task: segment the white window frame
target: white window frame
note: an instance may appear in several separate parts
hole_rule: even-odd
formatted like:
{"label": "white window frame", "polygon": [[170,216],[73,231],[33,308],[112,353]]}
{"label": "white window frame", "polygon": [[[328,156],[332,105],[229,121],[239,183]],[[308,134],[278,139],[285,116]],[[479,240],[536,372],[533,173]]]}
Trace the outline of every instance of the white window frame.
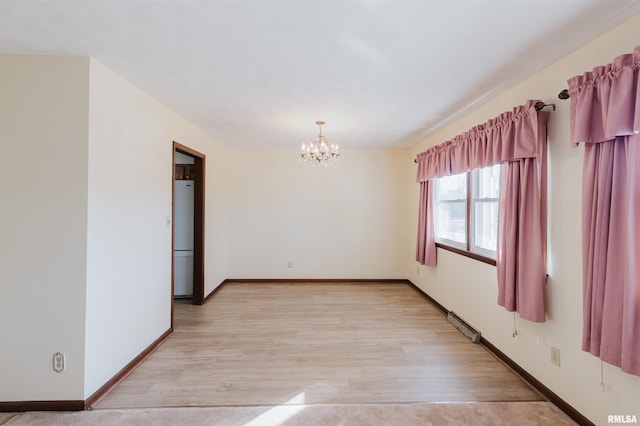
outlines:
{"label": "white window frame", "polygon": [[[478,187],[479,169],[477,169],[466,173],[466,181],[467,191],[465,199],[445,200],[439,200],[438,191],[439,186],[436,178],[434,181],[434,192],[433,207],[435,239],[438,247],[458,253],[479,260],[495,265],[496,257],[496,251],[492,250],[476,245],[475,238],[475,230],[477,225],[475,220],[476,212],[476,206],[482,203],[499,203],[499,196],[478,198]],[[465,224],[466,235],[464,243],[448,239],[437,235],[438,229],[437,223],[438,217],[437,212],[439,204],[444,203],[453,203],[462,201],[466,203]],[[495,223],[496,240],[497,238],[497,217]]]}

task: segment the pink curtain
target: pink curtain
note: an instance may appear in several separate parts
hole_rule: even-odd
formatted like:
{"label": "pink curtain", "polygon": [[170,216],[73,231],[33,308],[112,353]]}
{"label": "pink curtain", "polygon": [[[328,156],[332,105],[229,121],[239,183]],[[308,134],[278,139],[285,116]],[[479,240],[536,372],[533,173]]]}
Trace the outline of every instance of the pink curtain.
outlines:
{"label": "pink curtain", "polygon": [[583,349],[629,373],[640,375],[640,227],[638,223],[640,216],[640,91],[639,76],[640,58],[640,45],[631,54],[619,56],[612,63],[568,80],[571,99],[571,118],[572,144],[585,143],[583,175],[582,227],[583,247]]}
{"label": "pink curtain", "polygon": [[432,198],[433,182],[431,180],[420,183],[420,196],[418,232],[416,254],[416,259],[420,264],[428,266],[436,266],[436,252],[433,215],[429,212],[433,212]]}
{"label": "pink curtain", "polygon": [[[517,311],[523,318],[538,322],[545,321],[544,284],[546,272],[546,202],[543,198],[546,194],[546,148],[546,123],[550,113],[535,110],[536,100],[529,100],[527,103],[473,128],[469,131],[418,155],[417,182],[421,183],[421,195],[418,232],[417,260],[424,265],[427,259],[435,266],[435,244],[433,228],[432,190],[423,188],[423,183],[442,176],[460,173],[497,164],[503,164],[503,170],[499,211],[499,224],[497,266],[499,295],[498,303],[511,311]],[[430,225],[430,234],[426,231]]]}
{"label": "pink curtain", "polygon": [[535,322],[545,322],[544,294],[546,275],[546,166],[546,123],[549,113],[543,113],[538,121],[538,140],[536,157],[527,158],[506,162],[501,168],[501,188],[498,227],[498,245],[496,257],[498,280],[498,304],[511,312],[518,312],[522,318]]}

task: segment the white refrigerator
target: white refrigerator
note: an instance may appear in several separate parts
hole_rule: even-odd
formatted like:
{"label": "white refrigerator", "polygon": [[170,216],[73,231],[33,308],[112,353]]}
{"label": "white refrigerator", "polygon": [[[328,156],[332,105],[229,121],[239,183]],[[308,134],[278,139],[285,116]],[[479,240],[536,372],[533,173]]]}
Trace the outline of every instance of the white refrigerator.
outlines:
{"label": "white refrigerator", "polygon": [[174,227],[174,297],[192,297],[193,293],[193,252],[194,230],[194,180],[175,180],[175,204]]}

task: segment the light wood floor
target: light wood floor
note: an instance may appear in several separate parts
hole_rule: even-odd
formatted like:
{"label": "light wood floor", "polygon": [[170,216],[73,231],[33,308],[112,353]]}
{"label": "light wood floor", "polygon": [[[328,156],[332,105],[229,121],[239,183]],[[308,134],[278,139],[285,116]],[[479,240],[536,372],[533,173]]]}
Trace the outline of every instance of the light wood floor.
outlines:
{"label": "light wood floor", "polygon": [[175,308],[175,329],[173,335],[139,367],[96,406],[101,408],[342,403],[386,403],[480,401],[536,401],[542,398],[480,345],[474,345],[449,324],[441,313],[406,284],[354,283],[232,283],[225,286],[204,306],[195,306],[177,301]]}

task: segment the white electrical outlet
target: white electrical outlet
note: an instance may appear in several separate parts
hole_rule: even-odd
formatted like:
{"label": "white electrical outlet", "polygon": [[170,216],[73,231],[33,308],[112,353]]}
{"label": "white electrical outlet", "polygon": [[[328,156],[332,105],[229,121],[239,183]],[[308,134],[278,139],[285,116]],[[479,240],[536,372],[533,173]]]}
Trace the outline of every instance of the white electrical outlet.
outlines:
{"label": "white electrical outlet", "polygon": [[560,352],[558,348],[551,346],[550,351],[550,357],[551,363],[559,367],[560,367]]}
{"label": "white electrical outlet", "polygon": [[419,265],[416,269],[417,275],[420,275],[420,268]]}
{"label": "white electrical outlet", "polygon": [[56,352],[53,356],[53,370],[58,373],[64,371],[65,367],[65,356],[64,354],[60,352]]}
{"label": "white electrical outlet", "polygon": [[292,269],[293,265],[293,263],[290,259],[287,263],[287,265],[288,269]]}

